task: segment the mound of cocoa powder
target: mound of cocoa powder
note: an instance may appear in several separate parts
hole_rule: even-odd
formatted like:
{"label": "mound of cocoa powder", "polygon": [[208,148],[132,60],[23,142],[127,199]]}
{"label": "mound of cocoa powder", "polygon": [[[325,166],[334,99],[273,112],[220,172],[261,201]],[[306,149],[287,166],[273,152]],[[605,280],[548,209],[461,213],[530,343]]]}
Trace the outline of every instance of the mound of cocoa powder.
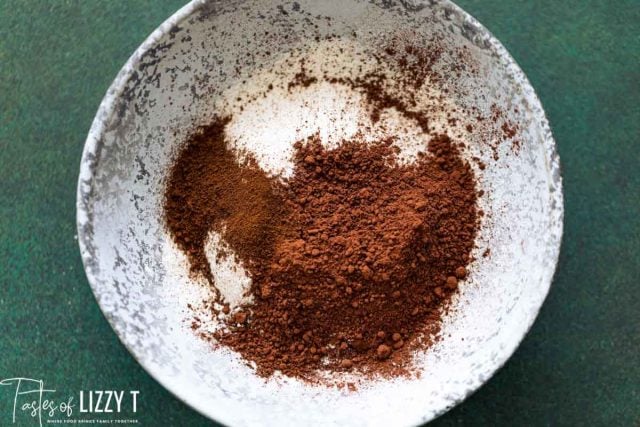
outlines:
{"label": "mound of cocoa powder", "polygon": [[166,224],[177,245],[188,255],[192,272],[213,280],[203,248],[209,231],[217,231],[251,277],[254,303],[222,317],[227,327],[216,332],[212,338],[256,363],[258,375],[268,376],[275,372],[312,380],[318,370],[345,371],[355,369],[365,374],[401,375],[410,365],[412,347],[426,347],[439,326],[444,306],[465,275],[478,226],[477,197],[473,173],[448,135],[438,135],[428,141],[427,148],[413,164],[399,165],[392,137],[373,143],[363,143],[360,138],[342,142],[336,149],[324,149],[317,136],[295,144],[295,169],[291,180],[270,179],[250,157],[244,163],[226,144],[224,128],[228,119],[218,118],[209,126],[199,129],[179,154],[168,179],[165,202]]}
{"label": "mound of cocoa powder", "polygon": [[363,95],[372,123],[378,122],[384,110],[393,110],[419,127],[424,137],[424,148],[415,161],[400,163],[394,134],[372,143],[361,134],[330,149],[323,146],[317,136],[295,143],[291,179],[269,177],[249,154],[235,152],[229,145],[224,132],[231,117],[216,117],[210,125],[197,129],[179,151],[167,179],[164,206],[166,226],[177,246],[187,255],[192,274],[216,286],[204,248],[211,231],[220,235],[227,249],[218,252],[219,257],[233,256],[251,278],[250,293],[254,300],[245,306],[232,308],[219,296],[207,305],[224,326],[211,333],[193,326],[203,337],[238,352],[246,361],[254,362],[259,375],[267,377],[276,372],[310,381],[318,381],[322,372],[357,372],[365,377],[409,375],[414,349],[426,350],[438,336],[441,321],[450,300],[467,273],[482,213],[477,208],[478,191],[471,166],[459,153],[464,141],[453,141],[448,135],[436,133],[430,122],[434,110],[422,110],[415,94],[425,83],[434,84],[443,80],[442,71],[457,76],[473,67],[462,50],[454,68],[442,68],[439,63],[444,51],[436,42],[422,48],[411,34],[392,38],[382,48],[377,61],[395,66],[399,74],[389,77],[382,68],[353,78],[324,73],[312,75],[301,59],[298,72],[284,87],[288,92],[323,82],[345,86]]}

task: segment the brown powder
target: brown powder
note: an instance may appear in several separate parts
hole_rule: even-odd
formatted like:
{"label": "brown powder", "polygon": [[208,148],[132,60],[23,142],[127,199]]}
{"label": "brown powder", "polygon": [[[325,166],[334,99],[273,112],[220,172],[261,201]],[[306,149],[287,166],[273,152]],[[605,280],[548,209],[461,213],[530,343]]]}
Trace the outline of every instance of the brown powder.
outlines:
{"label": "brown powder", "polygon": [[473,173],[445,134],[430,140],[427,151],[412,165],[399,165],[391,138],[371,145],[356,140],[343,142],[338,148],[326,150],[316,137],[296,144],[294,177],[286,182],[268,178],[252,160],[239,165],[236,154],[227,148],[224,137],[224,118],[196,133],[176,161],[168,183],[165,209],[168,228],[177,244],[189,255],[192,271],[212,279],[203,249],[208,231],[217,230],[250,274],[255,303],[224,318],[228,328],[217,332],[215,338],[257,364],[259,374],[267,376],[278,370],[288,375],[312,379],[317,370],[347,371],[358,367],[362,373],[405,373],[410,361],[410,349],[418,345],[426,346],[439,325],[442,306],[457,288],[458,279],[464,277],[477,230],[476,194]]}
{"label": "brown powder", "polygon": [[224,130],[229,118],[215,120],[210,126],[201,129],[193,135],[170,172],[170,179],[165,196],[165,209],[166,222],[177,246],[189,256],[191,272],[202,275],[213,285],[213,279],[204,249],[208,233],[212,230],[221,230],[224,225],[223,237],[236,252],[240,259],[249,260],[270,257],[271,243],[280,232],[278,216],[282,214],[283,205],[281,199],[271,192],[272,183],[250,158],[245,165],[238,164],[234,153],[226,149],[224,138]]}
{"label": "brown powder", "polygon": [[[204,336],[239,353],[245,360],[255,362],[258,375],[269,376],[275,372],[316,382],[320,371],[338,372],[355,371],[365,376],[392,376],[410,373],[413,350],[428,348],[437,335],[444,312],[461,279],[465,279],[479,225],[475,176],[449,135],[430,135],[428,115],[418,108],[413,97],[395,97],[383,73],[374,72],[354,79],[322,75],[324,81],[348,86],[366,96],[374,123],[385,109],[394,109],[417,124],[424,133],[424,150],[412,164],[399,164],[393,135],[373,143],[363,141],[362,134],[331,149],[323,148],[317,135],[295,144],[294,173],[288,181],[269,177],[251,156],[240,156],[226,144],[225,127],[230,118],[216,118],[212,124],[197,130],[179,153],[168,177],[164,206],[167,229],[180,249],[188,256],[192,275],[201,275],[215,287],[204,247],[210,231],[218,232],[231,251],[218,256],[234,256],[249,274],[254,303],[233,310],[218,298],[224,308],[217,314],[225,327]],[[442,51],[415,50],[402,39],[393,39],[383,52],[406,71],[402,86],[420,87],[428,76],[434,82],[440,77],[432,70]],[[287,86],[289,91],[317,83],[319,78],[309,75],[302,60],[299,71]]]}

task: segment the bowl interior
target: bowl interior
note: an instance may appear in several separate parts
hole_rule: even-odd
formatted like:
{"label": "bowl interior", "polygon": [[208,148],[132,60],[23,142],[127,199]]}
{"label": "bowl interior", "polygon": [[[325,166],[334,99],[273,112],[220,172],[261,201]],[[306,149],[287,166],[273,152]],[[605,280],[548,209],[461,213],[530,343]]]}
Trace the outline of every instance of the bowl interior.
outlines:
{"label": "bowl interior", "polygon": [[[562,229],[562,200],[558,161],[549,128],[534,90],[501,45],[475,20],[447,1],[405,3],[332,0],[285,2],[266,0],[234,0],[225,2],[191,3],[165,22],[132,56],[107,93],[89,134],[82,162],[78,195],[78,227],[81,250],[88,277],[101,308],[126,346],[151,375],[184,401],[209,417],[230,425],[322,423],[340,425],[410,425],[428,421],[464,398],[492,375],[513,352],[532,323],[548,291],[556,263]],[[342,48],[341,64],[349,64],[353,51],[367,52],[400,33],[428,42],[436,36],[451,48],[464,48],[475,70],[431,88],[455,87],[448,101],[453,106],[476,106],[478,114],[490,117],[494,108],[503,112],[503,120],[518,128],[517,140],[505,140],[492,133],[469,132],[464,157],[480,159],[472,164],[482,191],[481,208],[485,213],[469,275],[444,322],[441,341],[426,353],[415,355],[422,372],[421,378],[369,382],[355,392],[312,386],[285,378],[262,381],[237,356],[223,349],[214,350],[191,332],[186,304],[203,299],[207,291],[188,276],[184,257],[175,248],[163,227],[161,207],[165,176],[179,146],[196,126],[206,124],[217,113],[234,111],[231,131],[237,143],[261,156],[265,168],[286,167],[287,141],[330,127],[338,121],[347,127],[352,118],[341,93],[314,87],[300,99],[281,93],[263,99],[241,114],[232,101],[264,86],[270,79],[291,76],[282,59],[294,51],[309,57],[309,62],[322,68],[330,56],[321,53]],[[440,67],[452,66],[454,57],[442,56]]]}

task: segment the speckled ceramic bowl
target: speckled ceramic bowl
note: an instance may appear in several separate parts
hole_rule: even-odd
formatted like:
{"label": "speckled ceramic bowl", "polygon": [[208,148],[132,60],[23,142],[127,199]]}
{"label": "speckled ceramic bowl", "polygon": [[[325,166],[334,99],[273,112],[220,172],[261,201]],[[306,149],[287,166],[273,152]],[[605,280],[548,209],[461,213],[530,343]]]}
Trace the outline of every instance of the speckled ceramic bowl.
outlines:
{"label": "speckled ceramic bowl", "polygon": [[[491,376],[508,359],[531,326],[548,291],[553,275],[561,241],[563,211],[559,162],[543,108],[526,78],[500,43],[474,19],[448,1],[330,0],[232,0],[190,3],[161,25],[129,59],[108,91],[93,122],[83,153],[77,196],[78,237],[86,273],[100,307],[125,346],[153,377],[190,406],[211,418],[229,425],[415,425],[431,420],[465,398]],[[486,163],[486,169],[473,164],[484,195],[479,202],[485,215],[470,273],[443,324],[442,340],[428,351],[416,355],[415,362],[422,374],[419,379],[373,380],[352,391],[313,386],[283,377],[261,380],[237,356],[225,349],[215,350],[194,335],[188,326],[186,304],[207,292],[187,275],[184,258],[173,246],[163,226],[161,207],[164,181],[173,156],[190,131],[230,105],[226,102],[281,67],[281,57],[294,49],[313,51],[316,42],[331,34],[355,48],[365,51],[396,33],[424,35],[440,34],[450,46],[465,47],[477,71],[456,82],[459,90],[451,94],[453,103],[476,106],[481,114],[490,115],[492,106],[504,111],[505,119],[518,128],[518,142],[487,141],[493,136],[470,134],[464,156]],[[260,137],[276,129],[296,128],[296,114],[309,114],[311,127],[324,116],[324,98],[281,109],[276,97],[233,123],[239,139],[250,128],[254,136],[244,140],[247,149],[278,157],[281,147]]]}

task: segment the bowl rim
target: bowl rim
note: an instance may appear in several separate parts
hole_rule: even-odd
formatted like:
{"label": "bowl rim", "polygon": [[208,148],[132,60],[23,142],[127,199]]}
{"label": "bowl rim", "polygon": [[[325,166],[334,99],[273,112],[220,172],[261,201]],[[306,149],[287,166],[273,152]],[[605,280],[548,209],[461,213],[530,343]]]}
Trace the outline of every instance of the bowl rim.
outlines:
{"label": "bowl rim", "polygon": [[[102,137],[105,133],[107,120],[115,111],[116,103],[145,53],[151,49],[176,26],[193,15],[196,11],[207,4],[210,0],[192,0],[169,17],[152,32],[133,53],[124,64],[109,87],[100,104],[91,126],[82,152],[76,197],[76,232],[84,270],[95,299],[104,315],[104,309],[99,300],[100,289],[92,272],[95,263],[92,248],[92,233],[87,233],[84,227],[92,228],[93,219],[90,206],[93,187],[93,178],[98,167],[102,148]],[[548,120],[538,95],[523,71],[501,42],[485,27],[470,14],[450,0],[436,0],[437,7],[446,8],[461,17],[464,22],[474,27],[484,38],[492,52],[496,54],[515,79],[521,81],[523,86],[530,89],[529,100],[539,112],[538,124],[542,132],[547,173],[555,190],[558,203],[549,211],[557,217],[557,238],[552,242],[555,253],[550,257],[554,263],[549,266],[551,274],[549,282],[540,284],[545,288],[539,306],[532,310],[523,334],[517,339],[514,347],[503,351],[483,378],[468,389],[465,393],[433,413],[432,417],[416,420],[416,425],[432,421],[462,402],[479,389],[495,375],[513,355],[531,329],[548,294],[556,272],[563,234],[564,204],[560,160]],[[149,375],[179,400],[210,420],[229,425],[235,420],[223,412],[212,413],[209,407],[200,402],[190,401],[178,385],[164,378],[162,372],[158,371],[151,361],[143,361],[137,356],[135,346],[129,342],[114,320],[105,316],[111,327],[130,354]],[[434,4],[433,0],[414,0],[412,5],[430,2]],[[407,6],[407,1],[402,0],[401,5]]]}

